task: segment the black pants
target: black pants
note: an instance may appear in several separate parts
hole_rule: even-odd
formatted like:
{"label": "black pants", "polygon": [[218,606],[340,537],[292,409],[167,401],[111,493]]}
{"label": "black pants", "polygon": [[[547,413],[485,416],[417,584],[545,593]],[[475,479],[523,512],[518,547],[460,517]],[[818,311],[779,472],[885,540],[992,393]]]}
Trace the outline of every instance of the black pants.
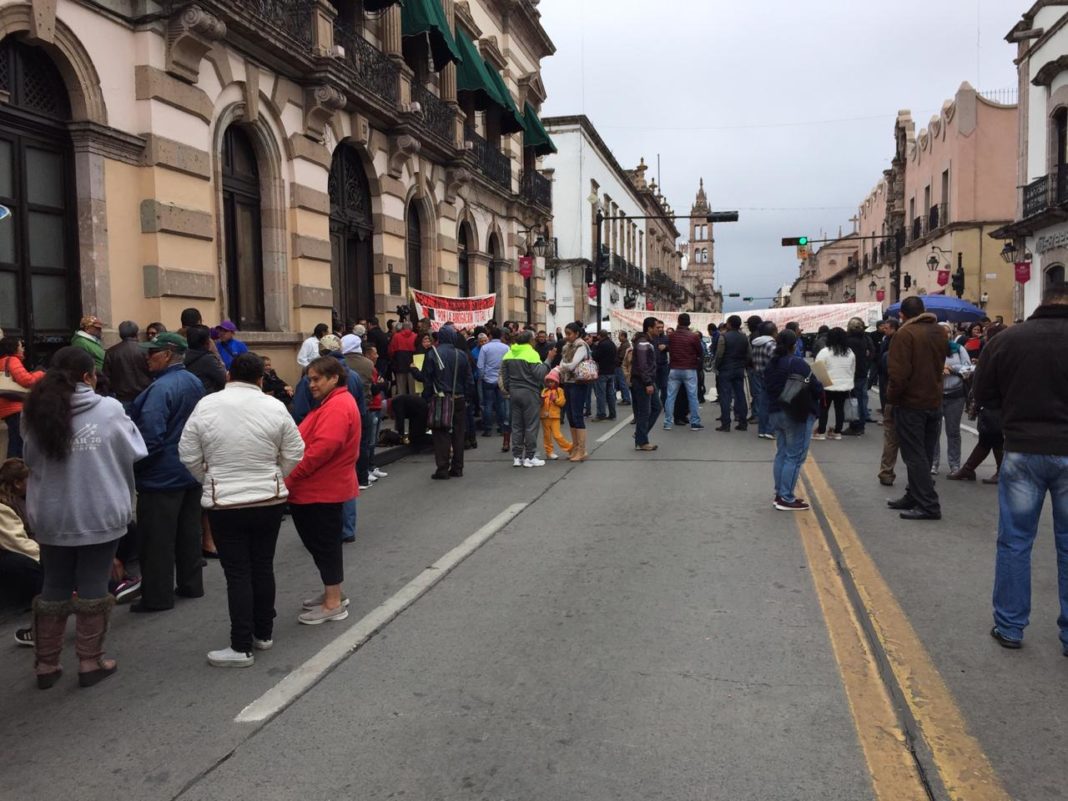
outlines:
{"label": "black pants", "polygon": [[139,492],[137,512],[142,585],[141,602],[145,608],[160,610],[173,608],[175,591],[181,596],[194,598],[203,596],[200,486],[184,490]]}
{"label": "black pants", "polygon": [[720,420],[722,426],[730,426],[732,401],[735,418],[738,424],[743,426],[747,425],[748,411],[745,393],[745,371],[740,369],[728,371],[721,370],[718,376],[718,390],[721,415]]}
{"label": "black pants", "polygon": [[270,506],[227,510],[211,510],[208,514],[221,565],[227,582],[227,593],[231,627],[230,639],[233,650],[245,653],[252,652],[252,639],[267,640],[272,639],[276,590],[273,562],[284,506],[278,504]]}
{"label": "black pants", "polygon": [[445,474],[451,469],[455,471],[462,471],[464,464],[464,444],[466,420],[465,405],[465,400],[461,395],[454,398],[452,429],[433,429],[432,434],[437,474]]}
{"label": "black pants", "polygon": [[844,414],[845,401],[850,395],[849,391],[833,391],[825,390],[826,403],[820,405],[820,411],[818,429],[820,434],[826,434],[830,410],[832,404],[835,412],[835,424],[834,431],[841,434],[845,425]]}
{"label": "black pants", "polygon": [[104,543],[79,546],[56,546],[41,544],[40,549],[44,580],[41,596],[44,601],[68,601],[76,590],[80,599],[89,600],[104,598],[108,593],[108,583],[118,540]]}
{"label": "black pants", "polygon": [[940,514],[940,503],[930,471],[932,466],[931,455],[938,442],[941,409],[925,410],[910,409],[895,406],[893,410],[894,422],[898,437],[901,457],[906,466],[908,478],[906,494],[922,511],[932,514]]}
{"label": "black pants", "polygon": [[43,581],[43,572],[40,562],[24,554],[0,549],[0,599],[16,605],[20,609],[27,607],[30,601],[41,592]]}
{"label": "black pants", "polygon": [[312,556],[320,575],[324,586],[340,585],[344,579],[342,541],[343,503],[289,504],[295,526],[303,544]]}

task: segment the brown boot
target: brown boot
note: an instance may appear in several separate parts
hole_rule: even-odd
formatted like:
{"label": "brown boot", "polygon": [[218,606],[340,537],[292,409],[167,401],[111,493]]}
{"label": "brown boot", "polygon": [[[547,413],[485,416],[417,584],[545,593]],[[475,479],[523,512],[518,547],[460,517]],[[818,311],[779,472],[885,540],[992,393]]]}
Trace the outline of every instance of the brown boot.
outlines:
{"label": "brown boot", "polygon": [[586,429],[575,429],[573,432],[573,445],[569,459],[572,462],[582,462],[587,459],[586,442],[587,433]]}
{"label": "brown boot", "polygon": [[506,431],[503,435],[503,440],[501,450],[502,453],[508,453],[511,449],[511,433]]}
{"label": "brown boot", "polygon": [[62,674],[62,669],[59,664],[68,617],[71,611],[71,601],[45,601],[39,596],[33,600],[33,626],[35,657],[34,668],[39,689],[48,689],[57,683]]}
{"label": "brown boot", "polygon": [[118,667],[114,660],[103,658],[103,645],[111,612],[115,604],[114,596],[108,595],[102,598],[89,600],[78,598],[73,601],[73,606],[76,617],[76,649],[79,662],[79,682],[82,687],[93,686],[114,673]]}

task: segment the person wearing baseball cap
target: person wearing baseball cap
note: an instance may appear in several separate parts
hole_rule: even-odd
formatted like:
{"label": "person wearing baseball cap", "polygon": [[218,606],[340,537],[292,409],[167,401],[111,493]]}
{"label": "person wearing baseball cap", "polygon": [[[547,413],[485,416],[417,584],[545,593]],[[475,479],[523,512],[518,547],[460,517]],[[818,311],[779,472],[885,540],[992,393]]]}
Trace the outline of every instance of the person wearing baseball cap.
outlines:
{"label": "person wearing baseball cap", "polygon": [[99,318],[92,315],[81,317],[79,328],[72,337],[70,344],[88,352],[93,358],[96,364],[96,369],[98,374],[103,372],[105,352],[101,340],[103,324]]}
{"label": "person wearing baseball cap", "polygon": [[154,378],[153,383],[134,400],[130,415],[148,446],[148,456],[136,464],[137,524],[140,537],[141,600],[130,608],[134,612],[155,612],[173,608],[176,594],[191,599],[204,595],[201,554],[201,485],[179,460],[178,445],[186,422],[205,392],[203,383],[183,365],[188,340],[175,333],[163,332],[140,346],[147,351],[148,369]]}
{"label": "person wearing baseball cap", "polygon": [[238,327],[230,320],[223,320],[216,329],[218,335],[217,346],[219,355],[228,371],[234,358],[240,354],[249,352],[247,345],[234,337]]}

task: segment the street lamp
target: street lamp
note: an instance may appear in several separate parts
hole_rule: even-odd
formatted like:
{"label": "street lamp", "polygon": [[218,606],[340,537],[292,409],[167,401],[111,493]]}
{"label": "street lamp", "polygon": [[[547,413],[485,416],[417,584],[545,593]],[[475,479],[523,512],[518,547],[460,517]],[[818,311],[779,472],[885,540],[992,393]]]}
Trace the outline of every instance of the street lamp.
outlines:
{"label": "street lamp", "polygon": [[939,263],[940,263],[938,257],[933,254],[928,258],[926,263],[930,271],[934,271],[938,269]]}
{"label": "street lamp", "polygon": [[1003,248],[1000,253],[1001,257],[1005,262],[1010,264],[1015,263],[1018,250],[1017,246],[1013,240],[1006,240]]}
{"label": "street lamp", "polygon": [[877,282],[873,279],[868,286],[870,294],[874,295],[874,294],[878,288]]}
{"label": "street lamp", "polygon": [[594,211],[596,229],[595,238],[595,249],[594,280],[596,288],[597,320],[597,328],[598,334],[602,329],[602,291],[603,275],[601,261],[602,235],[602,225],[605,217],[602,204],[596,191],[591,191],[588,200],[593,207]]}

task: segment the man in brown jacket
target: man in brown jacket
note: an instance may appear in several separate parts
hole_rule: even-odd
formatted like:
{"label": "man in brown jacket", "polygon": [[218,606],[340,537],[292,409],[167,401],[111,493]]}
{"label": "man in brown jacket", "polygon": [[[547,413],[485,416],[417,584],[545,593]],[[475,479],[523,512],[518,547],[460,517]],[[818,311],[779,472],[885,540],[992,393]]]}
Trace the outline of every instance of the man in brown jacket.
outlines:
{"label": "man in brown jacket", "polygon": [[910,295],[901,304],[902,325],[891,341],[888,359],[888,382],[886,398],[890,407],[908,477],[906,493],[902,498],[888,502],[888,507],[901,511],[900,518],[907,520],[937,520],[941,518],[940,502],[932,480],[930,455],[938,445],[943,379],[947,350],[946,338],[934,314],[926,313],[922,298]]}

